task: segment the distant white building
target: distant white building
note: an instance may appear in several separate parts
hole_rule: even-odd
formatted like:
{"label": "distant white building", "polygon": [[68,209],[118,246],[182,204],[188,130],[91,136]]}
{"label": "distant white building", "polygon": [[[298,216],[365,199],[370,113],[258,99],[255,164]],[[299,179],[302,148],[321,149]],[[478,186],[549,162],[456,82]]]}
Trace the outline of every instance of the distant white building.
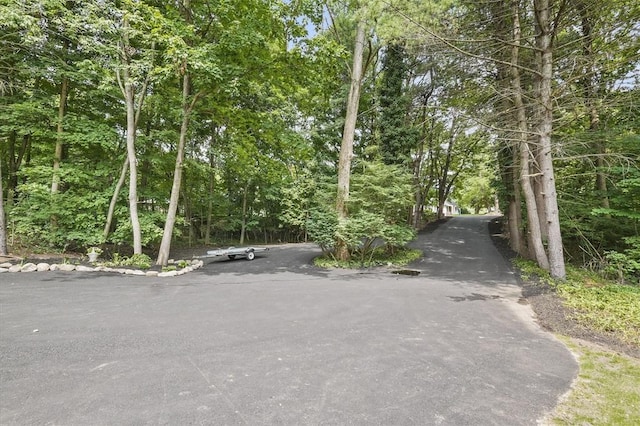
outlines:
{"label": "distant white building", "polygon": [[[447,200],[444,202],[443,212],[445,216],[450,216],[457,215],[461,214],[461,210],[459,206],[454,202]],[[438,207],[436,206],[431,206],[430,208],[433,213],[437,213],[438,211]]]}
{"label": "distant white building", "polygon": [[444,214],[447,216],[457,215],[461,214],[461,210],[459,206],[454,202],[447,200],[444,205]]}

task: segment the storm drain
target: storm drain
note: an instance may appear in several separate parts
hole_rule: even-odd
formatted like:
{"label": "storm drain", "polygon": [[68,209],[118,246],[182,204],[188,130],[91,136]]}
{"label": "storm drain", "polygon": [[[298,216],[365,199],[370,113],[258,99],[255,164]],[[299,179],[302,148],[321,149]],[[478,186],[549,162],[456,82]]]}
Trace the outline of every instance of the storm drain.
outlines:
{"label": "storm drain", "polygon": [[400,270],[395,270],[391,272],[394,274],[411,276],[416,276],[420,274],[420,271],[407,269],[404,269]]}

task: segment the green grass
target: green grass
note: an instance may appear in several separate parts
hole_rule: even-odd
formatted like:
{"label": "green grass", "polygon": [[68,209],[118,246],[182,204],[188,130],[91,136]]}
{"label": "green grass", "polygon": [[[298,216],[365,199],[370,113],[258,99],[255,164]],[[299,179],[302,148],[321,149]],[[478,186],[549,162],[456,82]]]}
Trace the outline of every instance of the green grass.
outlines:
{"label": "green grass", "polygon": [[385,265],[390,266],[404,266],[415,260],[419,259],[422,255],[422,251],[411,249],[402,249],[397,251],[391,256],[381,247],[374,250],[373,253],[362,256],[355,256],[349,261],[339,261],[330,256],[326,255],[321,256],[314,259],[314,264],[319,267],[326,268],[338,268],[351,269],[372,267]]}
{"label": "green grass", "polygon": [[567,338],[563,338],[568,347],[577,355],[580,365],[580,371],[572,390],[565,400],[560,403],[550,417],[551,424],[562,425],[606,425],[631,426],[640,425],[640,360],[601,349],[588,346]]}
{"label": "green grass", "polygon": [[574,319],[584,326],[600,331],[613,334],[621,340],[632,345],[640,346],[640,286],[619,284],[605,279],[595,273],[569,266],[567,268],[567,279],[563,281],[556,281],[550,278],[547,272],[539,268],[532,262],[519,259],[514,262],[521,272],[523,279],[538,278],[556,289],[557,294],[562,298],[563,304],[573,310]]}

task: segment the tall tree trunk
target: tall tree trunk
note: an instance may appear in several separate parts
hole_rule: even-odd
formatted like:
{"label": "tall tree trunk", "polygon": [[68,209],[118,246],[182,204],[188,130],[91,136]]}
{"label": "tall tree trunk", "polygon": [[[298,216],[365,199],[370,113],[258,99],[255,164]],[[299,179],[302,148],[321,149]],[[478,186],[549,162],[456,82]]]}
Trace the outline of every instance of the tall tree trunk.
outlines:
{"label": "tall tree trunk", "polygon": [[[542,153],[537,134],[530,135],[530,148],[532,152],[532,160],[530,167],[540,226],[540,231],[544,243],[548,238],[548,224],[546,220],[546,207],[544,197],[544,192],[542,171],[540,166]],[[544,115],[544,107],[538,102],[532,102],[532,123],[539,123]],[[540,99],[542,77],[539,73],[532,76],[533,96],[534,99]],[[542,59],[542,53],[539,49],[534,49],[534,63],[536,69],[541,69]],[[541,30],[535,22],[535,32],[536,34]]]}
{"label": "tall tree trunk", "polygon": [[[131,64],[131,49],[129,37],[130,25],[127,15],[124,15],[122,25],[123,33],[121,42],[122,74],[117,70],[116,76],[125,101],[127,126],[126,136],[127,156],[129,167],[129,209],[133,240],[133,250],[134,254],[142,254],[142,234],[138,212],[138,201],[137,190],[138,182],[137,159],[135,147],[136,134],[140,116],[146,93],[151,73],[148,72],[141,89],[136,103],[135,92],[132,79],[130,72]],[[155,43],[152,43],[151,50],[155,50]]]}
{"label": "tall tree trunk", "polygon": [[129,166],[129,193],[128,197],[129,203],[130,219],[132,227],[133,239],[133,250],[134,254],[142,254],[142,236],[138,213],[137,178],[137,161],[135,148],[136,128],[135,124],[134,91],[128,71],[125,66],[124,74],[126,79],[124,85],[125,91],[125,99],[127,111],[127,135],[126,139],[127,145],[127,154]]}
{"label": "tall tree trunk", "polygon": [[[363,65],[363,58],[365,38],[365,22],[361,20],[357,26],[352,69],[350,91],[348,97],[347,108],[339,159],[338,170],[338,178],[336,208],[337,215],[339,222],[343,222],[347,219],[348,215],[347,203],[349,198],[349,193],[351,166],[351,162],[353,154],[353,147],[359,104]],[[336,258],[340,260],[348,260],[350,256],[346,242],[339,238],[336,242]]]}
{"label": "tall tree trunk", "polygon": [[242,215],[241,230],[239,244],[242,245],[244,244],[246,233],[247,216],[248,206],[248,194],[249,184],[247,183],[244,189],[243,195],[242,210]]}
{"label": "tall tree trunk", "polygon": [[540,167],[543,174],[543,186],[548,227],[548,241],[549,263],[551,276],[558,279],[564,279],[566,275],[556,189],[552,153],[551,138],[553,127],[553,105],[552,92],[553,62],[552,29],[549,0],[534,0],[535,16],[540,30],[536,35],[536,47],[542,52],[540,73],[541,77],[540,97],[538,101],[544,109],[542,117],[537,129],[539,136],[539,146],[541,151],[540,160]]}
{"label": "tall tree trunk", "polygon": [[109,234],[118,197],[127,175],[129,162],[128,156],[125,157],[121,170],[120,176],[116,184],[109,206],[106,220],[105,225],[103,232],[103,240],[107,241],[106,240]]}
{"label": "tall tree trunk", "polygon": [[190,75],[186,68],[187,66],[186,61],[183,65],[185,72],[183,79],[182,102],[182,122],[180,131],[179,142],[177,149],[173,183],[171,192],[170,201],[161,243],[156,264],[164,266],[168,263],[172,235],[176,219],[182,176],[185,146],[187,137],[188,129],[193,102],[189,102],[191,87]]}
{"label": "tall tree trunk", "polygon": [[509,206],[509,227],[511,246],[516,252],[528,258],[532,255],[528,252],[523,233],[521,192],[518,180],[518,169],[516,168],[519,163],[519,150],[517,146],[512,147],[512,156],[513,166],[511,170],[511,182],[513,190],[513,196]]}
{"label": "tall tree trunk", "polygon": [[[127,155],[129,166],[129,194],[128,194],[130,218],[132,228],[133,246],[133,250],[134,254],[142,254],[142,241],[141,228],[138,214],[137,179],[137,161],[135,147],[135,143],[137,127],[135,105],[135,96],[134,89],[130,73],[130,46],[128,34],[129,30],[129,22],[126,16],[123,19],[122,55],[124,59],[122,74],[124,82],[121,87],[125,101],[127,126],[126,137]],[[116,76],[120,77],[119,72]]]}
{"label": "tall tree trunk", "polygon": [[444,209],[454,178],[450,178],[449,173],[453,156],[453,151],[456,141],[456,125],[457,121],[454,115],[451,125],[451,131],[446,153],[445,162],[439,173],[440,173],[438,185],[438,208],[437,215],[438,219],[443,219],[446,215]]}
{"label": "tall tree trunk", "polygon": [[66,110],[66,105],[69,88],[69,82],[67,77],[63,77],[62,79],[59,98],[59,103],[57,123],[56,141],[54,154],[53,171],[51,191],[52,195],[58,193],[60,178],[59,171],[62,158],[63,146],[64,118]]}
{"label": "tall tree trunk", "polygon": [[18,183],[18,172],[22,165],[24,159],[27,165],[29,163],[31,146],[31,134],[25,134],[22,139],[22,143],[16,153],[17,131],[11,131],[8,140],[8,165],[7,190],[7,205],[12,207],[17,189]]}
{"label": "tall tree trunk", "polygon": [[528,133],[526,113],[523,100],[519,66],[519,53],[521,38],[520,15],[518,1],[514,0],[512,4],[513,30],[513,43],[511,51],[511,83],[518,126],[517,133],[519,141],[520,163],[520,172],[521,184],[526,204],[528,223],[528,237],[529,247],[539,266],[545,269],[549,270],[549,262],[542,241],[537,206],[530,174],[530,162],[532,158],[528,142]]}
{"label": "tall tree trunk", "polygon": [[13,201],[15,192],[17,185],[17,162],[15,158],[15,148],[17,137],[17,132],[14,130],[10,132],[8,140],[8,166],[7,189],[7,203],[9,206],[13,205]]}
{"label": "tall tree trunk", "polygon": [[209,183],[208,194],[207,217],[205,235],[205,245],[210,245],[210,237],[212,225],[213,211],[213,200],[215,184],[215,179],[214,158],[212,153],[210,153],[210,166]]}
{"label": "tall tree trunk", "polygon": [[601,198],[601,206],[607,209],[610,207],[606,177],[604,170],[605,164],[604,157],[606,153],[606,146],[601,136],[597,135],[600,127],[600,114],[598,106],[595,64],[595,60],[593,50],[593,35],[592,12],[589,10],[595,6],[582,2],[578,2],[578,7],[581,19],[582,35],[582,52],[585,63],[582,82],[586,109],[589,116],[589,131],[593,134],[590,139],[592,140],[594,154],[596,155],[596,175],[595,188]]}
{"label": "tall tree trunk", "polygon": [[4,256],[8,255],[7,238],[6,216],[4,209],[4,196],[2,180],[2,161],[0,161],[0,255]]}

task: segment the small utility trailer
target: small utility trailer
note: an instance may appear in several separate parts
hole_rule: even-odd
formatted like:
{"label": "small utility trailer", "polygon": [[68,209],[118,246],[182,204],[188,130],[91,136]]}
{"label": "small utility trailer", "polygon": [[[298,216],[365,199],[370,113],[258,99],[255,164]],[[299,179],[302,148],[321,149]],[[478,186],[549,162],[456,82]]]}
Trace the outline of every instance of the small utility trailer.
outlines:
{"label": "small utility trailer", "polygon": [[195,256],[195,258],[207,258],[225,256],[232,260],[238,257],[243,257],[249,260],[254,260],[256,253],[264,252],[269,250],[269,248],[263,247],[230,247],[226,249],[209,250],[206,255],[200,256]]}

